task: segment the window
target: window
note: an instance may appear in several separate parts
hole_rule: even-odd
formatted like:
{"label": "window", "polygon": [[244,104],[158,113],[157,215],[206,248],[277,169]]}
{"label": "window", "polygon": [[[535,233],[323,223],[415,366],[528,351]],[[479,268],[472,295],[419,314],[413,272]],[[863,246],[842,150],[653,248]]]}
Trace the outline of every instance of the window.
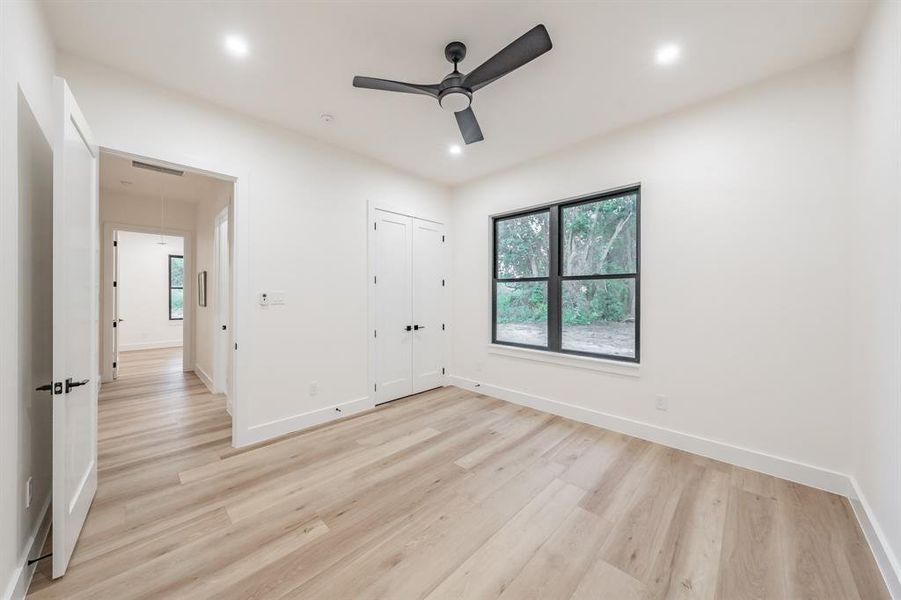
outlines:
{"label": "window", "polygon": [[184,315],[184,257],[180,255],[169,255],[169,320],[182,320]]}
{"label": "window", "polygon": [[640,234],[640,189],[636,187],[554,204],[538,209],[494,218],[493,343],[635,362],[639,362]]}

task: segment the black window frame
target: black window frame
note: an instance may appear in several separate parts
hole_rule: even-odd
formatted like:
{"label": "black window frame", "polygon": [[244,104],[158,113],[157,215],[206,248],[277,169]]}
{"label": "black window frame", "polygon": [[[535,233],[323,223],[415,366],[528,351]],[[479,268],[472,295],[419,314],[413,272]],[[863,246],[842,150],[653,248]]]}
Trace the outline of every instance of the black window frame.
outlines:
{"label": "black window frame", "polygon": [[[491,301],[492,311],[491,340],[492,344],[537,350],[557,354],[583,356],[630,363],[640,363],[641,317],[641,184],[635,184],[605,191],[598,192],[492,216],[492,268]],[[635,194],[636,228],[635,244],[636,248],[635,272],[625,273],[584,275],[563,275],[563,262],[561,226],[561,213],[564,208],[622,197]],[[635,279],[635,357],[589,352],[562,348],[562,282],[572,280],[604,280],[608,279]],[[546,277],[498,278],[497,244],[498,222],[543,212],[549,212],[549,256],[548,273]],[[497,283],[530,282],[547,281],[547,346],[542,346],[497,340]]]}
{"label": "black window frame", "polygon": [[[168,254],[168,315],[170,321],[182,321],[185,317],[173,317],[172,310],[172,290],[177,289],[181,289],[183,294],[183,312],[184,310],[184,255],[178,255]],[[183,266],[183,283],[181,287],[172,285],[172,269],[173,259],[181,259]]]}

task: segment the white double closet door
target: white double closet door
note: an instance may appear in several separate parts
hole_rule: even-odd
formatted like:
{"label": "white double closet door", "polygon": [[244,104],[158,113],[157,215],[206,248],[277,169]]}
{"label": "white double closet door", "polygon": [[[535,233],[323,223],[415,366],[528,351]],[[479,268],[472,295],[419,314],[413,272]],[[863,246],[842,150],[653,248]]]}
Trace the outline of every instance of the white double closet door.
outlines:
{"label": "white double closet door", "polygon": [[446,321],[446,245],[443,224],[380,210],[374,210],[372,257],[373,339],[373,358],[375,403],[381,403],[442,386],[443,380]]}

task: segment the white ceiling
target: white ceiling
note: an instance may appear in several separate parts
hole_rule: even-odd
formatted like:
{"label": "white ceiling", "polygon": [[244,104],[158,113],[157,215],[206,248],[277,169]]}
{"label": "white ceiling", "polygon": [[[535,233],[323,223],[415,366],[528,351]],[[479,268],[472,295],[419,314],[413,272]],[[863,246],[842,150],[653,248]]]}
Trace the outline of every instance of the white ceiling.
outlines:
{"label": "white ceiling", "polygon": [[[53,0],[46,2],[48,17],[60,50],[97,61],[353,150],[442,183],[457,183],[504,168],[610,130],[633,123],[850,48],[868,9],[868,2],[799,0],[768,1],[492,2],[295,2],[283,1],[227,2],[91,1]],[[545,23],[555,46],[549,53],[476,93],[473,104],[486,141],[466,147],[462,156],[450,157],[447,146],[461,141],[454,119],[428,97],[355,89],[350,85],[354,74],[434,84],[452,69],[442,56],[445,44],[456,39],[468,44],[468,55],[460,70],[466,73],[537,23]],[[683,57],[677,65],[663,69],[654,64],[655,48],[670,41],[682,45]],[[245,35],[251,48],[248,58],[239,61],[223,52],[223,37],[229,32]],[[332,123],[323,123],[318,116],[325,111],[336,116]]]}
{"label": "white ceiling", "polygon": [[161,195],[167,200],[177,200],[194,203],[221,199],[223,193],[227,193],[233,184],[216,178],[187,171],[181,176],[177,176],[134,167],[131,159],[103,151],[100,162],[100,188],[106,190],[148,197],[158,201]]}

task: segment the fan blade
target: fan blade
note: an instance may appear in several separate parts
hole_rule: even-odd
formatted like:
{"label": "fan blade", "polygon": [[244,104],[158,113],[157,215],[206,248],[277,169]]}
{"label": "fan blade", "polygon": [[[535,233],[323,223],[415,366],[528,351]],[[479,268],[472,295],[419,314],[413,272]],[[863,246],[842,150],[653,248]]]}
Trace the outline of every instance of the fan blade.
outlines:
{"label": "fan blade", "polygon": [[481,141],[484,139],[478,122],[471,107],[463,111],[456,112],[455,116],[466,145]]}
{"label": "fan blade", "polygon": [[427,95],[437,99],[439,89],[439,85],[421,85],[368,77],[359,76],[355,76],[353,80],[353,86],[359,88]]}
{"label": "fan blade", "polygon": [[479,89],[531,61],[551,49],[552,45],[548,32],[543,24],[539,24],[503,49],[464,77],[462,85],[474,91]]}

